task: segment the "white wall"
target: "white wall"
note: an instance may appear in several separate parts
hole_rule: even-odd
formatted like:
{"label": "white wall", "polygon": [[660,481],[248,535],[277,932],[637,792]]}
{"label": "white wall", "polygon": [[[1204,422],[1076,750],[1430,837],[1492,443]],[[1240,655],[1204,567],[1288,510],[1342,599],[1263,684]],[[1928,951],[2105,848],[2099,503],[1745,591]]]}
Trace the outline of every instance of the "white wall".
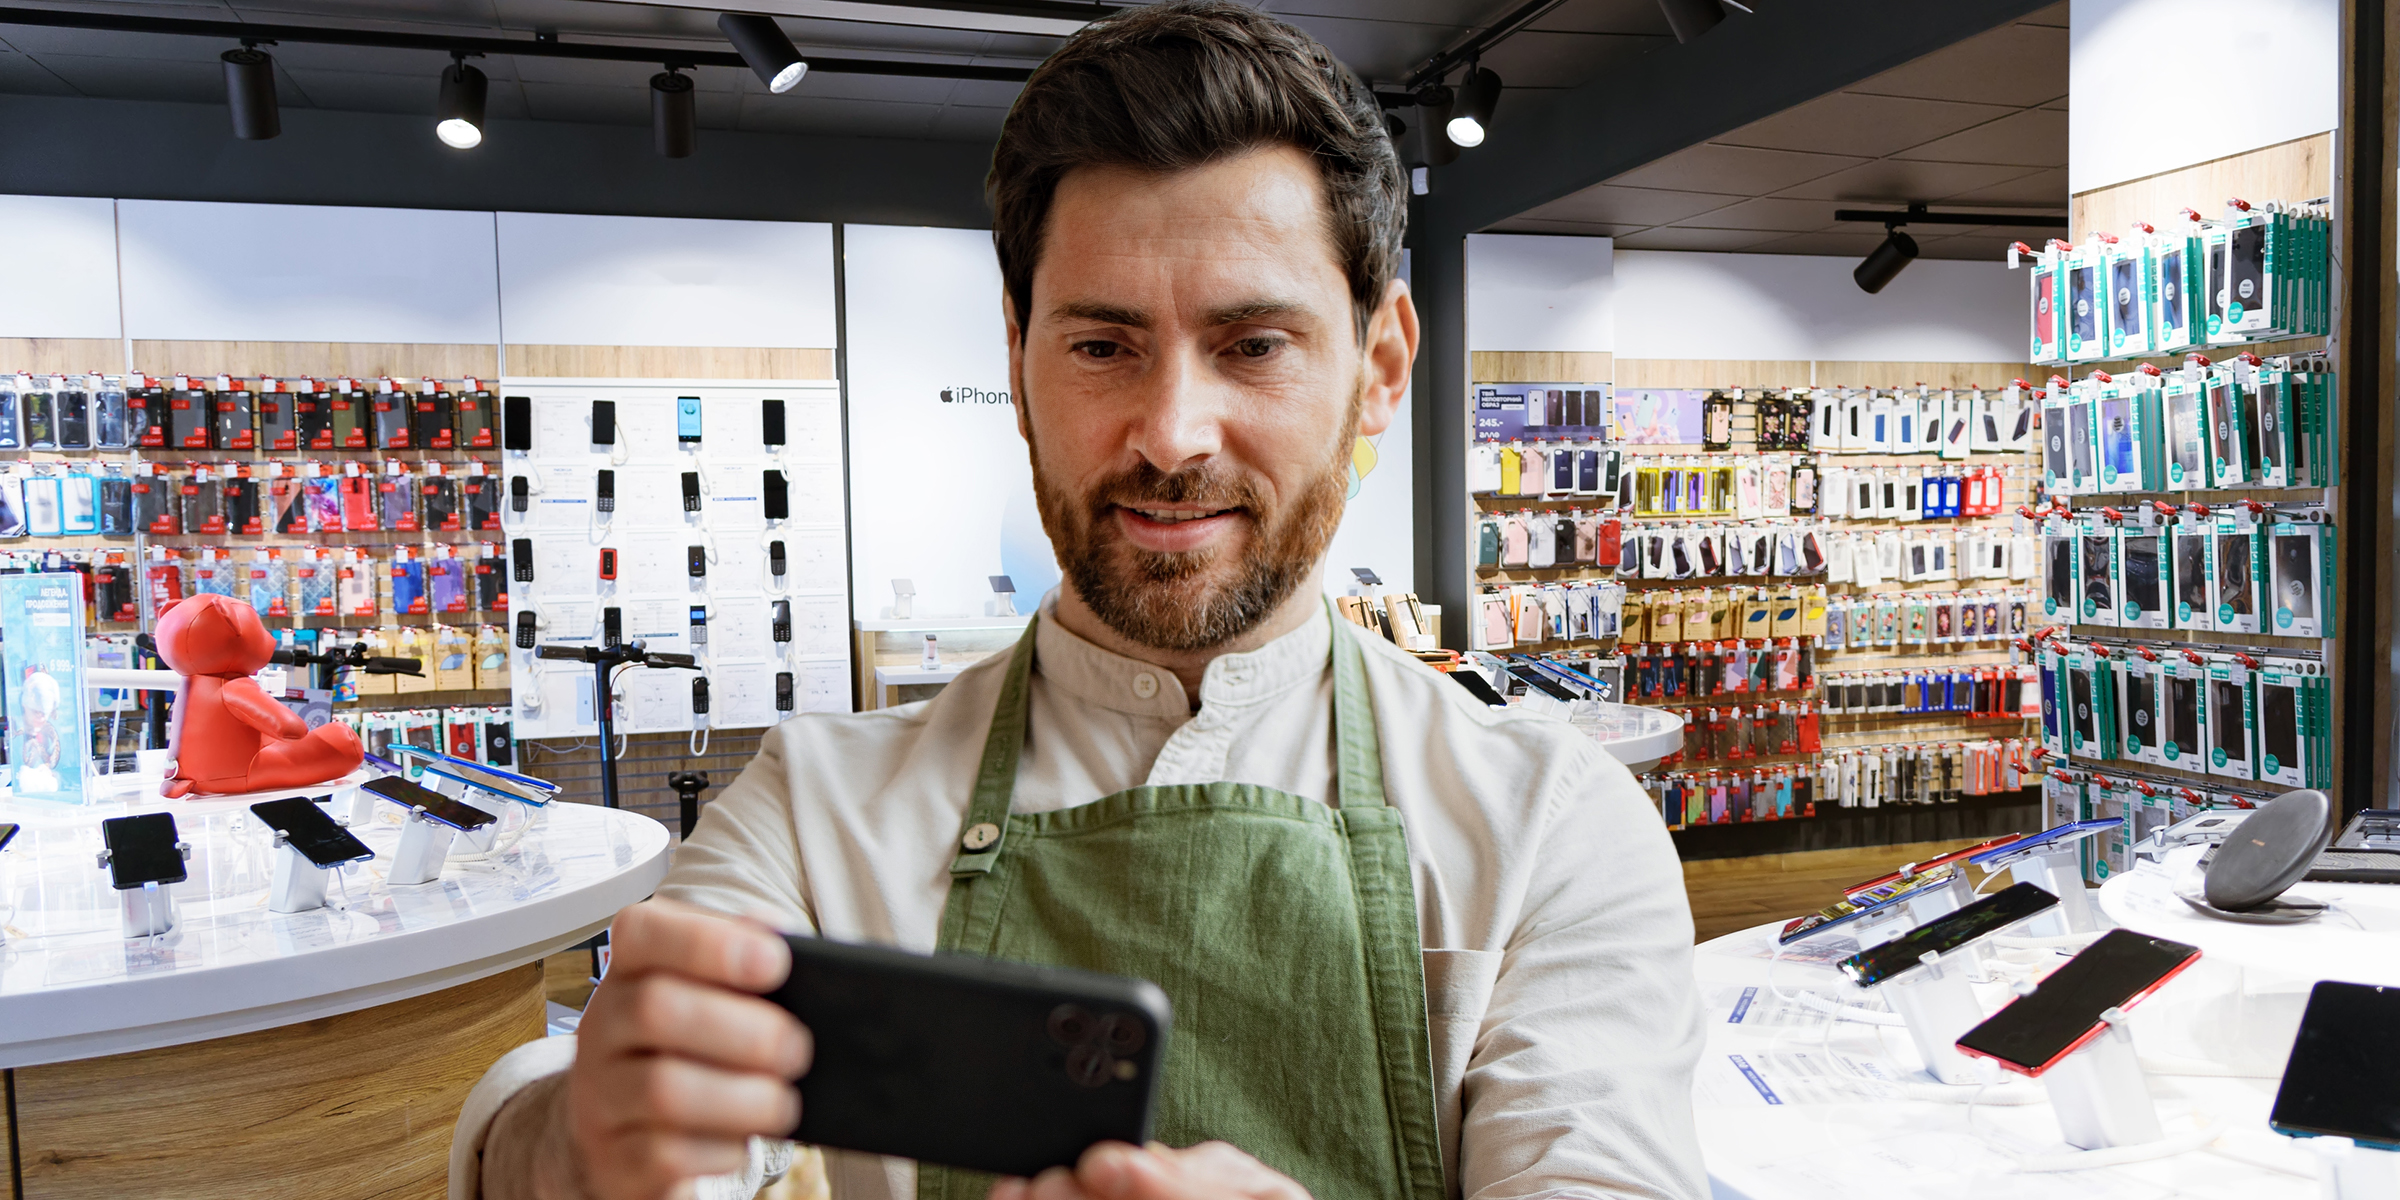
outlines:
{"label": "white wall", "polygon": [[[0,336],[35,338],[116,338],[121,336],[114,201],[104,198],[0,196],[0,262],[5,262],[12,282],[0,291]],[[102,369],[119,369],[121,361],[91,364]]]}
{"label": "white wall", "polygon": [[1863,293],[1852,279],[1855,258],[1660,251],[1620,251],[1615,254],[1615,353],[1624,358],[1990,362],[2022,360],[2027,276],[1997,263],[1919,259],[1878,295]]}
{"label": "white wall", "polygon": [[2338,119],[2339,0],[2072,0],[2070,40],[2069,191],[2078,193],[2334,129]]}
{"label": "white wall", "polygon": [[493,213],[426,210],[123,200],[118,205],[126,335],[137,339],[435,343],[497,343],[499,330]]}
{"label": "white wall", "polygon": [[1570,351],[1603,352],[1615,349],[1613,239],[1543,235],[1471,234],[1467,244],[1468,346],[1481,351]]}
{"label": "white wall", "polygon": [[507,342],[526,344],[791,347],[830,347],[836,345],[831,225],[810,223],[511,213],[497,214],[500,323]]}
{"label": "white wall", "polygon": [[[1327,550],[1324,586],[1330,596],[1348,595],[1355,583],[1352,567],[1373,569],[1387,587],[1401,591],[1414,591],[1413,390],[1405,395],[1390,427],[1380,437],[1360,439],[1368,444],[1353,455],[1352,485],[1342,520]],[[1410,253],[1403,250],[1401,278],[1412,279]]]}

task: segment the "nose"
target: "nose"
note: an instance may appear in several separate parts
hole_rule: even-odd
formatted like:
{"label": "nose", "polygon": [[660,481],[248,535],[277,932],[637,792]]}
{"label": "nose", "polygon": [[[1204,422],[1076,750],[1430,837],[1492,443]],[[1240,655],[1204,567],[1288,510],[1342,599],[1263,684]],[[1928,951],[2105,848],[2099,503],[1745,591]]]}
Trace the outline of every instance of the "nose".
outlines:
{"label": "nose", "polygon": [[1187,467],[1198,467],[1223,450],[1223,424],[1231,393],[1226,383],[1216,378],[1193,344],[1181,341],[1163,350],[1143,384],[1138,401],[1139,413],[1128,432],[1131,448],[1167,476]]}

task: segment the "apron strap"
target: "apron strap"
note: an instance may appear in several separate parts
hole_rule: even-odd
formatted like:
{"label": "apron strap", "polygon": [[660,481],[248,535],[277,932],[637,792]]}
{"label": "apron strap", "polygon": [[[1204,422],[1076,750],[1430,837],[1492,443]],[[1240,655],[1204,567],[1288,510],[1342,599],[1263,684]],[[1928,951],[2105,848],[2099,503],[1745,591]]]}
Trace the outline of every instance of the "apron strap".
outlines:
{"label": "apron strap", "polygon": [[985,874],[996,864],[1005,834],[1027,722],[1030,677],[1039,617],[1032,617],[1014,649],[983,752],[977,778],[949,872],[955,877]]}
{"label": "apron strap", "polygon": [[1372,704],[1364,680],[1364,655],[1348,628],[1352,623],[1335,612],[1329,599],[1327,606],[1330,626],[1336,768],[1335,775],[1336,807],[1343,809],[1380,807],[1386,803],[1379,747]]}

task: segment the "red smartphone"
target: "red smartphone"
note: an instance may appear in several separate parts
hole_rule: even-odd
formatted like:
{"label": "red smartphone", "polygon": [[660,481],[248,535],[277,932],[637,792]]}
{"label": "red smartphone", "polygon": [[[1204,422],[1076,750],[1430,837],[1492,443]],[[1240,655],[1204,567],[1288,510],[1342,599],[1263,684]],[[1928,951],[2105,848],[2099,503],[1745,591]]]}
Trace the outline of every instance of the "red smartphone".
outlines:
{"label": "red smartphone", "polygon": [[1962,862],[1972,857],[2022,839],[2023,835],[2013,833],[1947,852],[1919,863],[1909,864],[1891,873],[1844,888],[1844,896],[1855,897],[1874,888],[1886,886],[1912,874],[1922,874],[1947,866]]}
{"label": "red smartphone", "polygon": [[2005,1069],[2036,1078],[2105,1030],[2102,1014],[2110,1008],[2129,1009],[2201,957],[2197,947],[2119,929],[2109,932],[2040,982],[2034,991],[2013,1001],[1959,1038],[1955,1047],[1963,1054],[1995,1060]]}

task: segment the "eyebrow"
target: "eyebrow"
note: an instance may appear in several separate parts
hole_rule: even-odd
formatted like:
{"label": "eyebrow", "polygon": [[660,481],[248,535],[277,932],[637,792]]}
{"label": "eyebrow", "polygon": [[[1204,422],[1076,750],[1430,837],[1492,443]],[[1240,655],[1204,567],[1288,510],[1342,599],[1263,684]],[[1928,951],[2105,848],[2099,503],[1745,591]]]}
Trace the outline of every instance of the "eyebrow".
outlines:
{"label": "eyebrow", "polygon": [[[1085,321],[1143,329],[1151,328],[1153,316],[1146,310],[1093,301],[1070,301],[1053,309],[1052,317],[1056,320]],[[1202,320],[1206,326],[1219,327],[1253,322],[1265,318],[1307,314],[1311,311],[1306,304],[1292,300],[1257,299],[1209,311]]]}

